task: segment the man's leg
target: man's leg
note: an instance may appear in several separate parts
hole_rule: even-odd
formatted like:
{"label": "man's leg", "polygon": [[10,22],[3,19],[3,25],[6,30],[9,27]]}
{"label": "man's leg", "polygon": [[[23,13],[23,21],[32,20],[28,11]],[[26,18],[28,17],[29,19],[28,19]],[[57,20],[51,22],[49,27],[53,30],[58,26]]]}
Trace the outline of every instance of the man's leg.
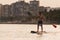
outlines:
{"label": "man's leg", "polygon": [[39,24],[38,22],[37,28],[37,32],[39,32]]}
{"label": "man's leg", "polygon": [[43,32],[43,25],[41,23],[41,32]]}

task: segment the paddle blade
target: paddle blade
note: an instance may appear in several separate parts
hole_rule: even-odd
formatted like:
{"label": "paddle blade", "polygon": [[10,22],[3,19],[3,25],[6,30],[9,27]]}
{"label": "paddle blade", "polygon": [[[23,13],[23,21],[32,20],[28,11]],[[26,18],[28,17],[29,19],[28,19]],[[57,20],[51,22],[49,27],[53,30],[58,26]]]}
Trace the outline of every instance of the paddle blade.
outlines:
{"label": "paddle blade", "polygon": [[57,28],[56,24],[52,24],[54,28]]}

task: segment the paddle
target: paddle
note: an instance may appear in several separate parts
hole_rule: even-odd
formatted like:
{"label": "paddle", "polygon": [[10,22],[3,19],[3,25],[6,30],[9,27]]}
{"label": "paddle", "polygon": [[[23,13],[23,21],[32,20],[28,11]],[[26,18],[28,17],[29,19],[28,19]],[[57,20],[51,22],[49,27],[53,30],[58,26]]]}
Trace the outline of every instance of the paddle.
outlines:
{"label": "paddle", "polygon": [[55,28],[57,28],[56,24],[53,24],[51,25]]}

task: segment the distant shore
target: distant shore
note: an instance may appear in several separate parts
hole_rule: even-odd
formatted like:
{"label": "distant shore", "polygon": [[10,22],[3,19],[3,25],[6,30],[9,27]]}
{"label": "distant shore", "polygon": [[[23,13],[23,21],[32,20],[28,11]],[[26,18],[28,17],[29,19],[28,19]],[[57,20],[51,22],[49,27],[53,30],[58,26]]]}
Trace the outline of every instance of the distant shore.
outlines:
{"label": "distant shore", "polygon": [[[0,23],[1,24],[34,24],[34,25],[38,23]],[[42,23],[45,25],[53,25],[50,23]],[[60,24],[54,23],[55,24],[60,25]]]}

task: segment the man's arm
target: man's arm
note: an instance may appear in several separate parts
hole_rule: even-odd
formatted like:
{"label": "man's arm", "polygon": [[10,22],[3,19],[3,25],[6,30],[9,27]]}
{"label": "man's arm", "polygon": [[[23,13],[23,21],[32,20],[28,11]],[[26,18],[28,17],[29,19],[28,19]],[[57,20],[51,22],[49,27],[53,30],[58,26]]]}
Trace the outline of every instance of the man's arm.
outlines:
{"label": "man's arm", "polygon": [[43,15],[42,14],[43,18],[43,21],[46,21],[46,17]]}

